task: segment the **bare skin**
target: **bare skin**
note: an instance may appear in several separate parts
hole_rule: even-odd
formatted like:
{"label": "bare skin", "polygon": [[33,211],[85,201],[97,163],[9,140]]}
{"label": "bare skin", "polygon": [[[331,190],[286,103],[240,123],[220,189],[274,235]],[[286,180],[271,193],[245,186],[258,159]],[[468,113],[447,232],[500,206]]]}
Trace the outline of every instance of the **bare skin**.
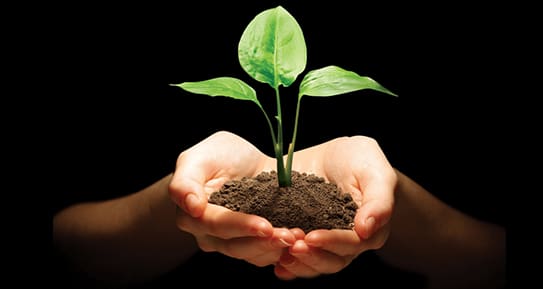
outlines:
{"label": "bare skin", "polygon": [[338,138],[295,153],[293,169],[319,174],[350,192],[361,207],[355,216],[355,230],[316,230],[306,234],[297,229],[274,228],[265,218],[231,211],[207,202],[207,196],[229,179],[256,175],[261,171],[275,169],[275,160],[264,155],[248,142],[229,132],[218,132],[180,154],[175,172],[142,190],[121,198],[100,202],[76,204],[59,212],[53,219],[53,231],[55,244],[76,266],[98,279],[114,283],[135,283],[152,278],[181,264],[199,250],[214,251],[260,266],[274,265],[276,277],[283,279],[308,278],[340,271],[347,266],[361,253],[368,250],[376,250],[381,257],[392,265],[428,276],[430,288],[501,288],[505,282],[505,228],[474,219],[450,207],[434,197],[426,190],[390,165],[375,140],[362,136]]}
{"label": "bare skin", "polygon": [[377,253],[386,261],[406,270],[418,272],[429,277],[429,288],[505,288],[506,252],[506,231],[503,227],[475,219],[445,204],[404,174],[398,171],[398,185],[396,191],[396,206],[391,223],[392,227],[388,241]]}
{"label": "bare skin", "polygon": [[[178,224],[181,230],[190,232],[196,236],[199,246],[205,251],[217,251],[232,257],[245,260],[258,266],[275,265],[275,274],[282,279],[293,279],[299,277],[311,278],[321,274],[338,272],[351,263],[353,259],[366,250],[379,248],[384,244],[389,232],[388,221],[392,213],[394,200],[393,193],[396,182],[396,174],[377,144],[373,139],[359,136],[339,138],[295,153],[293,166],[294,170],[317,174],[336,184],[345,191],[349,191],[359,206],[355,219],[355,230],[315,230],[306,235],[298,229],[273,228],[268,221],[261,217],[231,211],[223,207],[207,203],[208,195],[219,189],[227,180],[256,175],[264,170],[274,170],[276,160],[266,156],[249,143],[235,135],[225,132],[219,132],[209,137],[180,155],[170,189],[172,198],[183,210],[178,210]],[[191,170],[187,168],[201,168],[201,170]],[[355,150],[362,153],[352,154]],[[235,148],[235,154],[230,148]]]}
{"label": "bare skin", "polygon": [[194,238],[191,234],[179,230],[175,223],[175,206],[170,200],[167,188],[172,177],[171,173],[141,191],[119,198],[101,202],[84,203],[76,204],[66,208],[55,215],[53,221],[53,231],[54,243],[78,270],[105,284],[131,284],[150,279],[174,268],[198,251],[198,247]]}

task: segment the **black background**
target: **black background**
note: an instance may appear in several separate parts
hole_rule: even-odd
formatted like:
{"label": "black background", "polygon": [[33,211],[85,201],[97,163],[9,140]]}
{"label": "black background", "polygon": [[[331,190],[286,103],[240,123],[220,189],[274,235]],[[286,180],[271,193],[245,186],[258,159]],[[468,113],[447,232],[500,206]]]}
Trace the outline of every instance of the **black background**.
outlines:
{"label": "black background", "polygon": [[35,124],[43,134],[41,152],[47,165],[52,167],[48,181],[52,189],[50,214],[75,201],[104,199],[134,192],[172,171],[178,154],[217,130],[229,130],[245,138],[270,156],[272,150],[269,130],[260,110],[253,103],[225,98],[191,94],[168,84],[202,80],[219,76],[232,76],[242,79],[254,87],[265,108],[273,115],[275,110],[272,88],[251,79],[240,67],[237,57],[237,44],[244,29],[252,18],[265,9],[281,5],[295,17],[303,30],[308,50],[307,69],[290,88],[282,88],[286,135],[290,137],[298,83],[306,71],[329,65],[336,65],[371,77],[398,94],[398,98],[367,90],[329,98],[303,97],[296,149],[312,146],[335,137],[360,134],[373,137],[379,142],[392,164],[449,204],[475,217],[505,225],[506,221],[504,181],[514,174],[503,164],[516,156],[507,153],[508,138],[515,131],[507,125],[511,116],[502,110],[500,82],[504,80],[499,72],[508,56],[501,48],[507,40],[502,37],[507,23],[489,7],[477,8],[464,4],[425,5],[352,3],[348,1],[253,1],[223,2],[197,1],[189,5],[129,4],[122,6],[102,4],[50,7],[32,23],[34,49],[31,53],[38,67],[31,72],[35,78],[45,79],[43,98],[36,101],[48,109],[39,110],[40,121]]}

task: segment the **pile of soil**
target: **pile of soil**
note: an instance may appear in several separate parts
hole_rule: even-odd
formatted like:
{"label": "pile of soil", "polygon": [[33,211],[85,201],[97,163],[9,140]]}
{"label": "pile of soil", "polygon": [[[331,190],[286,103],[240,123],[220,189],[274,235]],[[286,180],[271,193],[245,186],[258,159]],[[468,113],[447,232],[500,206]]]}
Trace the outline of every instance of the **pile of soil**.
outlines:
{"label": "pile of soil", "polygon": [[233,180],[226,182],[220,190],[211,194],[208,202],[236,211],[262,216],[271,222],[274,227],[300,228],[306,233],[316,229],[352,229],[354,225],[354,217],[358,207],[350,194],[342,192],[337,185],[327,182],[320,176],[292,171],[292,185],[288,187],[278,187],[277,172],[263,172],[252,178],[246,177],[239,180]]}

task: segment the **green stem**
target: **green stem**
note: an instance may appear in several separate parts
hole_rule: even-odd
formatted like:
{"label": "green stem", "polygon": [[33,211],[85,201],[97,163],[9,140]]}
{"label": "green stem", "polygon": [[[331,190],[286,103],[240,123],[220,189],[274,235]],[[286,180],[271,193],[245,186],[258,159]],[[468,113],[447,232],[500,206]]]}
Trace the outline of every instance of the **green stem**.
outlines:
{"label": "green stem", "polygon": [[279,87],[275,87],[276,98],[277,112],[277,119],[278,123],[277,130],[277,141],[275,145],[275,155],[277,163],[277,167],[278,183],[280,187],[287,187],[291,185],[291,176],[285,168],[283,158],[283,135],[282,116],[281,103],[280,96]]}
{"label": "green stem", "polygon": [[282,123],[282,117],[281,102],[280,98],[279,89],[277,86],[275,89],[276,98],[277,112],[277,119],[278,123],[277,130],[277,141],[280,146],[281,152],[282,150],[283,142]]}
{"label": "green stem", "polygon": [[286,172],[288,176],[291,176],[292,170],[293,155],[296,141],[297,132],[299,116],[301,100],[301,96],[299,96],[298,99],[296,109],[294,128],[291,143],[289,144],[288,153],[287,159]]}
{"label": "green stem", "polygon": [[280,186],[284,187],[286,186],[290,186],[290,182],[285,182],[285,176],[284,178],[285,173],[283,159],[283,154],[282,147],[283,146],[278,143],[275,135],[273,126],[269,117],[265,110],[260,106],[259,106],[262,111],[263,112],[267,122],[270,130],[273,143],[274,152],[277,163],[278,182]]}
{"label": "green stem", "polygon": [[259,109],[260,108],[264,115],[268,124],[271,134],[274,150],[275,152],[275,147],[277,143],[275,135],[273,126],[270,119],[268,115],[262,106],[258,105]]}

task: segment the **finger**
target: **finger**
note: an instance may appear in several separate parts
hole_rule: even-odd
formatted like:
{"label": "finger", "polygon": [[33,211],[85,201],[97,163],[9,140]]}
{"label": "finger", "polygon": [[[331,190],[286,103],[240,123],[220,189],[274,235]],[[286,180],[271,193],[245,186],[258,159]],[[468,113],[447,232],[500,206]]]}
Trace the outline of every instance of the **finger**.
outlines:
{"label": "finger", "polygon": [[374,175],[364,181],[368,182],[362,187],[363,195],[362,203],[355,216],[355,226],[354,228],[361,238],[365,239],[369,239],[373,233],[383,226],[388,223],[392,215],[394,203],[394,184],[396,183],[394,174],[376,174],[374,171]]}
{"label": "finger", "polygon": [[[347,258],[337,255],[322,249],[309,246],[302,241],[298,241],[289,249],[289,253],[297,259],[294,263],[289,265],[281,264],[291,272],[299,276],[305,276],[314,272],[318,272],[322,274],[326,274],[335,273],[341,270],[352,260],[351,255]],[[312,270],[308,270],[309,267]]]}
{"label": "finger", "polygon": [[345,230],[335,229],[333,230],[314,230],[308,233],[304,240],[307,245],[313,247],[323,249],[339,256],[346,256],[358,254],[363,246],[361,239],[355,231],[351,230]]}
{"label": "finger", "polygon": [[369,239],[376,231],[389,222],[392,214],[394,201],[393,198],[386,195],[384,195],[376,199],[372,199],[365,201],[359,211],[355,216],[355,230],[362,239]]}
{"label": "finger", "polygon": [[245,259],[245,261],[249,263],[259,267],[263,267],[277,264],[279,260],[282,253],[282,250],[275,250],[273,251],[269,251],[257,256],[250,258]]}
{"label": "finger", "polygon": [[237,238],[226,240],[207,235],[197,238],[199,247],[206,252],[217,252],[233,258],[244,260],[257,266],[261,267],[277,263],[282,253],[283,249],[273,248],[268,238],[249,237]]}
{"label": "finger", "polygon": [[379,229],[368,239],[361,239],[356,232],[349,230],[315,230],[309,233],[304,240],[308,246],[320,248],[342,257],[351,257],[356,256],[365,251],[382,247],[387,239],[390,231],[390,225],[388,224]]}
{"label": "finger", "polygon": [[255,265],[264,266],[277,263],[283,249],[293,244],[295,240],[293,235],[286,229],[274,229],[274,234],[272,238],[250,237],[235,238],[227,240],[207,235],[199,238],[198,243],[201,249],[207,252],[218,251],[228,256],[243,259]]}
{"label": "finger", "polygon": [[387,224],[376,231],[370,238],[366,240],[362,240],[362,243],[361,252],[363,252],[367,250],[374,250],[379,249],[384,246],[385,243],[388,239],[389,234],[390,236],[390,224]]}
{"label": "finger", "polygon": [[305,238],[305,233],[302,229],[298,228],[292,228],[288,230],[294,235],[296,240],[300,240]]}
{"label": "finger", "polygon": [[[238,237],[237,243],[233,242],[230,244],[234,245],[238,245],[244,250],[250,251],[249,246],[256,251],[247,256],[255,256],[259,254],[263,254],[269,251],[275,251],[278,249],[282,249],[291,246],[295,243],[296,239],[294,235],[286,228],[273,228],[273,235],[269,238],[263,237],[259,235],[250,237],[246,240],[242,240]],[[250,243],[253,238],[256,243]]]}
{"label": "finger", "polygon": [[297,276],[289,271],[284,267],[280,264],[276,264],[274,268],[274,273],[276,276],[278,278],[282,280],[287,280],[285,281],[296,279],[297,277]]}
{"label": "finger", "polygon": [[169,185],[169,191],[170,197],[175,204],[193,217],[200,217],[203,213],[207,204],[207,197],[204,188],[205,178],[202,176],[198,176],[196,172],[192,172],[193,175],[187,176],[182,169],[177,169]]}
{"label": "finger", "polygon": [[263,254],[256,256],[255,257],[246,259],[246,261],[257,266],[262,267],[266,266],[273,265],[275,266],[279,264],[280,257],[284,254],[288,254],[288,248],[280,248],[282,249],[277,249],[265,252]]}
{"label": "finger", "polygon": [[[321,274],[321,273],[315,270],[309,266],[299,260],[296,256],[292,255],[289,250],[289,253],[285,253],[280,257],[278,265],[281,268],[275,268],[278,270],[274,270],[275,274],[280,273],[280,278],[288,278],[293,276],[297,277],[306,278],[312,278],[317,276]],[[298,241],[299,242],[303,243],[303,241]]]}
{"label": "finger", "polygon": [[296,235],[288,229],[284,228],[274,228],[273,234],[269,244],[273,247],[269,249],[275,249],[279,248],[280,249],[291,246],[294,244],[297,239]]}
{"label": "finger", "polygon": [[209,235],[224,239],[229,239],[243,237],[269,237],[273,236],[274,230],[273,226],[266,219],[259,216],[232,211],[224,207],[212,204],[208,204],[201,217],[195,218],[183,212],[178,212],[176,220],[177,225],[181,230],[189,232],[196,235]]}

